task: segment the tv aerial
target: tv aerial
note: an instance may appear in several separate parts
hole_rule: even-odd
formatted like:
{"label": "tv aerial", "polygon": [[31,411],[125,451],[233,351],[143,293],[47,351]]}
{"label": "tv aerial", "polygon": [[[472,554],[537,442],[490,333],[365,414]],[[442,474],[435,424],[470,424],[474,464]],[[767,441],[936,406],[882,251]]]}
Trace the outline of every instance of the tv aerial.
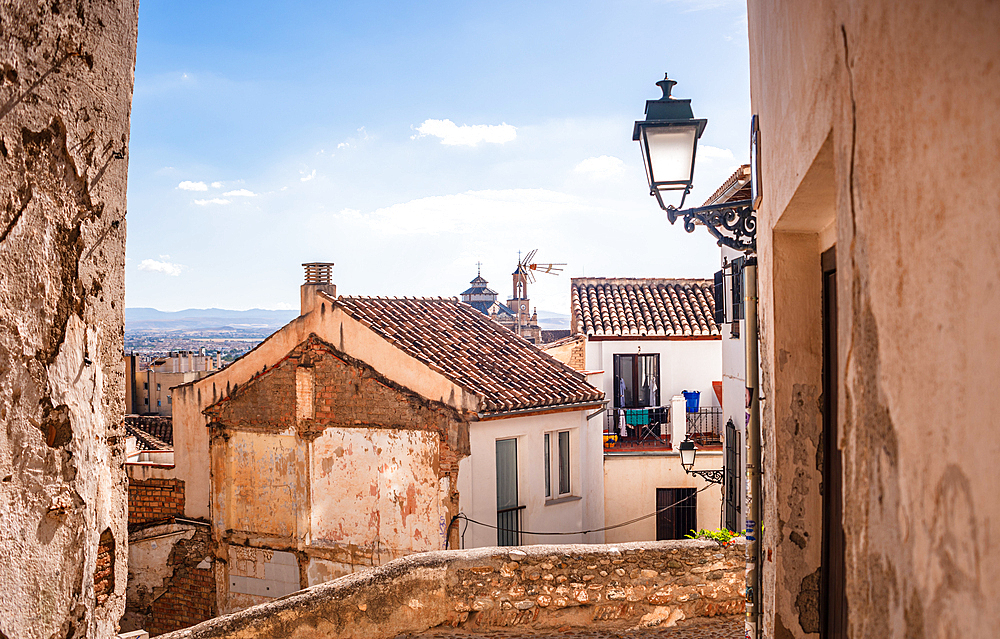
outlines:
{"label": "tv aerial", "polygon": [[518,265],[527,275],[530,283],[535,283],[535,272],[557,275],[564,270],[566,263],[537,263],[533,261],[538,250],[534,249],[527,253],[523,259],[519,259]]}

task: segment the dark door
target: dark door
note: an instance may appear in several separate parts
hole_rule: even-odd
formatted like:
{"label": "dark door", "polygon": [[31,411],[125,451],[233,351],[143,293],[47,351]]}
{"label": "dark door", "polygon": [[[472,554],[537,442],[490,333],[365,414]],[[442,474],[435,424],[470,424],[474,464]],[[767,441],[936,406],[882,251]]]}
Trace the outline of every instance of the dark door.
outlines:
{"label": "dark door", "polygon": [[513,546],[520,545],[520,512],[522,508],[518,504],[517,455],[517,439],[512,439],[496,440],[496,474],[497,496],[497,546]]}
{"label": "dark door", "polygon": [[845,593],[845,563],[844,556],[845,542],[843,524],[843,473],[841,452],[838,446],[838,421],[837,416],[838,386],[836,254],[834,246],[822,255],[823,280],[823,454],[823,529],[821,597],[821,636],[825,639],[847,638],[847,605]]}
{"label": "dark door", "polygon": [[741,475],[740,470],[742,466],[740,453],[741,439],[740,433],[731,419],[726,423],[725,441],[724,490],[724,505],[725,519],[724,524],[727,529],[734,532],[738,532],[742,530],[740,519],[741,506],[740,501],[740,481]]}
{"label": "dark door", "polygon": [[697,497],[695,488],[658,488],[656,495],[656,540],[682,539],[693,530],[697,531]]}

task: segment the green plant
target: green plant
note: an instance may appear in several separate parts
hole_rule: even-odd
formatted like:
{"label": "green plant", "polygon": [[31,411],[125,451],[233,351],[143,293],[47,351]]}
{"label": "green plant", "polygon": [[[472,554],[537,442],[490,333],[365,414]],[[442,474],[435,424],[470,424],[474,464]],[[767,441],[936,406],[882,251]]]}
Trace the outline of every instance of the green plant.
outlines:
{"label": "green plant", "polygon": [[724,545],[736,538],[745,535],[745,530],[738,533],[730,531],[727,529],[714,530],[702,529],[698,531],[692,530],[686,537],[692,539],[700,539],[713,540]]}

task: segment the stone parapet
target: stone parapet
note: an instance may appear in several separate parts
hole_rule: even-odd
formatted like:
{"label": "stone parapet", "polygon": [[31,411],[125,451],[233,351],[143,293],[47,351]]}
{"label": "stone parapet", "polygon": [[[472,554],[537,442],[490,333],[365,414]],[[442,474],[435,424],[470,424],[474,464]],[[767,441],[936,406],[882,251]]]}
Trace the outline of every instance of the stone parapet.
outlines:
{"label": "stone parapet", "polygon": [[382,639],[444,625],[480,630],[514,626],[533,628],[577,627],[623,629],[674,625],[681,620],[744,613],[745,545],[741,539],[724,546],[712,541],[692,540],[606,545],[547,545],[434,552],[411,555],[364,572],[352,574],[231,615],[220,617],[162,637],[172,639],[283,637],[342,637]]}

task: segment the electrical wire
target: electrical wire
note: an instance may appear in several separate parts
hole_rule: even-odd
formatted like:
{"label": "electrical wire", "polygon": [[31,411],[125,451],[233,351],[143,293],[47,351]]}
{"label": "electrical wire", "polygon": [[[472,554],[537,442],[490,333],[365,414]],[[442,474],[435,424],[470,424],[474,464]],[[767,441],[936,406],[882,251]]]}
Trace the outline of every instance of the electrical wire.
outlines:
{"label": "electrical wire", "polygon": [[[495,525],[485,523],[470,518],[463,513],[455,515],[448,527],[449,531],[456,521],[462,520],[466,521],[466,531],[469,523],[496,530],[502,530],[506,532],[515,532],[525,535],[548,536],[576,535],[607,531],[630,525],[657,515],[695,497],[698,494],[714,486],[710,484],[671,504],[647,514],[616,524],[595,529],[569,532],[536,532],[520,530],[502,529]],[[462,533],[464,547],[464,529]]]}

